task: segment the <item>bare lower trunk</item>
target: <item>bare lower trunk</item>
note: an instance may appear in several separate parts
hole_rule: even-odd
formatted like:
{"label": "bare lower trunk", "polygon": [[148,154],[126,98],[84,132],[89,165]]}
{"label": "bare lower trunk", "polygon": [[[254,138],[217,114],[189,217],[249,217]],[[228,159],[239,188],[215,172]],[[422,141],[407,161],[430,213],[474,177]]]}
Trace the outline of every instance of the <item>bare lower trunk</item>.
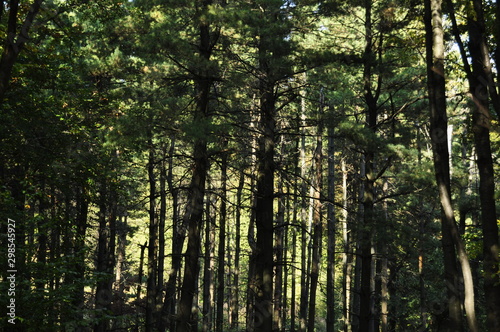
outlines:
{"label": "bare lower trunk", "polygon": [[187,332],[192,331],[191,320],[192,309],[194,302],[194,298],[197,291],[196,285],[199,271],[199,260],[201,245],[200,231],[203,213],[203,203],[205,188],[205,183],[208,166],[207,147],[205,141],[198,141],[195,145],[193,156],[195,156],[195,164],[189,196],[185,214],[188,221],[188,243],[185,255],[185,261],[184,276],[181,289],[181,296],[178,310],[176,332]]}
{"label": "bare lower trunk", "polygon": [[[217,292],[217,299],[216,322],[215,331],[222,332],[223,328],[225,293],[226,284],[225,280],[226,244],[226,234],[227,198],[227,168],[228,158],[227,153],[223,151],[221,166],[221,199],[219,223],[219,238],[218,251]],[[227,147],[227,139],[222,144],[222,148],[224,151]]]}
{"label": "bare lower trunk", "polygon": [[[274,305],[273,328],[274,331],[282,331],[283,327],[282,313],[284,308],[284,300],[283,302],[284,289],[283,285],[285,277],[284,279],[284,247],[287,245],[284,243],[285,235],[285,204],[284,187],[283,185],[284,181],[283,176],[280,176],[278,183],[278,207],[276,219],[275,244],[274,243],[276,264],[275,268],[274,295]],[[281,151],[280,156],[285,156],[285,147],[286,145],[282,140],[281,145]]]}
{"label": "bare lower trunk", "polygon": [[235,254],[233,272],[233,286],[230,309],[231,308],[231,329],[237,329],[239,325],[239,313],[240,303],[239,299],[240,295],[240,265],[241,243],[241,219],[242,197],[242,193],[245,182],[245,177],[243,172],[241,172],[238,186],[237,191],[236,203],[235,230]]}
{"label": "bare lower trunk", "polygon": [[336,237],[336,223],[334,203],[335,199],[335,168],[334,157],[335,149],[333,133],[333,128],[328,128],[328,172],[327,223],[328,240],[327,255],[327,327],[327,332],[335,332],[335,261]]}
{"label": "bare lower trunk", "polygon": [[204,247],[205,245],[203,280],[203,305],[202,314],[203,318],[202,331],[207,332],[212,331],[213,322],[214,294],[214,265],[213,261],[214,253],[215,231],[213,226],[214,222],[211,213],[211,207],[210,196],[207,194],[205,213],[206,217],[205,226],[205,240]]}
{"label": "bare lower trunk", "polygon": [[351,320],[350,316],[351,310],[351,284],[352,266],[353,258],[348,227],[347,180],[347,175],[346,163],[343,158],[341,162],[342,176],[342,200],[343,204],[342,215],[342,224],[343,254],[342,260],[343,262],[343,288],[342,286],[343,297],[342,309],[343,315],[343,331],[347,332],[351,331]]}
{"label": "bare lower trunk", "polygon": [[[323,170],[322,166],[323,160],[323,142],[322,144],[323,127],[320,119],[317,131],[317,143],[315,151],[313,155],[314,165],[314,169],[315,169],[313,182],[314,188],[314,192],[313,196],[314,200],[313,205],[313,227],[312,256],[311,274],[310,295],[307,332],[314,332],[315,328],[316,314],[316,302],[319,274],[320,270],[321,242],[323,229],[322,220],[322,210],[323,206],[322,199],[322,185],[323,179],[322,174]],[[323,112],[320,108],[320,114]]]}
{"label": "bare lower trunk", "polygon": [[148,274],[147,282],[146,311],[146,332],[152,332],[155,324],[154,319],[156,306],[157,288],[157,271],[158,239],[158,219],[156,215],[156,189],[155,160],[155,155],[151,136],[150,139],[150,146],[148,166],[148,172],[150,196],[149,209],[149,229],[148,252],[148,266],[147,270]]}

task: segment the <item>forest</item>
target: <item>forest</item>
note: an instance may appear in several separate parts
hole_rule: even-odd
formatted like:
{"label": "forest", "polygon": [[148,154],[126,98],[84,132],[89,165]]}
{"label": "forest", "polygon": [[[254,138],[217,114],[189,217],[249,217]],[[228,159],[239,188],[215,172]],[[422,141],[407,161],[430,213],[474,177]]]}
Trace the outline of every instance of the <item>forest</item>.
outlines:
{"label": "forest", "polygon": [[500,62],[500,2],[483,0],[3,0],[0,9],[0,266],[0,330],[13,331],[278,332],[500,331],[499,227],[500,223],[500,95],[498,69]]}

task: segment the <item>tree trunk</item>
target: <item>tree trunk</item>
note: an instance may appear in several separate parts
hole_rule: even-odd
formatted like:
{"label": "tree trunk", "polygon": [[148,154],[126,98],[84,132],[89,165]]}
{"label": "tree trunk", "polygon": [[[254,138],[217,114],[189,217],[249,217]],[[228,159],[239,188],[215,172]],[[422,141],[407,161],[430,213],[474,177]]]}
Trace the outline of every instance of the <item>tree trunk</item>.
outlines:
{"label": "tree trunk", "polygon": [[205,213],[206,217],[205,226],[205,242],[204,244],[205,248],[204,261],[203,284],[203,307],[202,312],[203,320],[202,331],[207,332],[212,331],[213,324],[214,282],[214,265],[213,261],[215,244],[215,233],[213,216],[211,214],[211,207],[210,196],[207,194]]}
{"label": "tree trunk", "polygon": [[117,301],[116,305],[119,311],[116,313],[119,315],[124,315],[125,300],[126,296],[125,291],[125,284],[123,278],[123,272],[125,268],[126,257],[127,235],[128,230],[127,219],[127,214],[126,210],[118,211],[118,219],[116,229],[117,238],[116,255],[116,264],[115,271],[114,290],[116,295]]}
{"label": "tree trunk", "polygon": [[343,319],[343,331],[347,332],[351,331],[351,309],[352,311],[351,302],[351,282],[353,259],[348,221],[348,201],[347,178],[348,176],[344,157],[341,162],[342,178],[342,202],[343,206],[342,213],[342,224],[343,254],[343,280],[342,295],[343,301],[342,305]]}
{"label": "tree trunk", "polygon": [[328,174],[327,217],[328,246],[327,249],[327,304],[327,332],[334,332],[336,319],[335,314],[335,261],[336,239],[336,229],[335,206],[335,158],[334,154],[335,152],[334,129],[331,127],[328,128]]}
{"label": "tree trunk", "polygon": [[[158,252],[158,219],[156,213],[156,192],[157,194],[156,184],[155,165],[156,161],[152,137],[149,137],[149,144],[148,176],[149,190],[149,229],[147,274],[148,272],[147,285],[146,308],[146,332],[152,332],[155,324],[154,318],[155,317],[157,290],[157,268],[158,264],[157,260]],[[149,135],[153,135],[150,132]]]}
{"label": "tree trunk", "polygon": [[[256,200],[255,194],[252,198],[252,205],[248,229],[247,238],[250,249],[250,255],[249,259],[247,288],[246,309],[246,331],[254,331],[255,312],[254,308],[256,289],[255,285],[256,271],[256,257],[257,247],[255,237]],[[252,175],[257,173],[257,160],[258,138],[255,134],[252,138],[251,148],[252,166],[251,171]],[[259,118],[255,109],[252,109],[251,114],[251,120],[250,127],[252,131],[257,131],[257,123]],[[250,180],[250,193],[256,193],[256,177],[252,176]]]}
{"label": "tree trunk", "polygon": [[225,293],[226,282],[225,273],[226,268],[225,264],[226,252],[226,228],[227,206],[227,172],[228,156],[226,151],[228,142],[225,138],[221,145],[222,150],[221,171],[221,202],[219,214],[219,235],[218,252],[217,291],[217,299],[216,322],[215,331],[222,332],[223,328],[224,315]]}
{"label": "tree trunk", "polygon": [[[185,254],[185,260],[184,275],[181,290],[181,296],[178,309],[176,332],[187,332],[197,328],[191,325],[191,315],[194,302],[194,297],[197,292],[196,286],[199,272],[199,258],[201,246],[200,229],[202,223],[203,211],[203,202],[205,193],[206,179],[209,168],[209,164],[206,137],[200,137],[195,140],[193,154],[194,163],[192,177],[189,189],[187,204],[184,216],[184,221],[188,226],[188,242]],[[195,80],[197,93],[196,108],[194,116],[194,122],[197,123],[210,121],[209,103],[210,91],[213,79],[213,73],[209,72],[206,67]],[[201,20],[199,25],[200,41],[198,48],[200,53],[201,61],[210,61],[211,53],[215,41],[212,37],[210,30],[210,24],[205,20]],[[205,13],[212,1],[203,1],[203,7],[199,10]]]}
{"label": "tree trunk", "polygon": [[[389,213],[387,200],[384,200],[383,204],[384,224],[379,229],[380,234],[379,237],[379,243],[381,256],[379,265],[378,266],[380,270],[379,274],[380,294],[380,328],[376,328],[375,331],[388,332],[389,299],[388,282],[388,247],[387,243],[391,237],[387,231],[390,229],[389,224]],[[387,193],[389,185],[388,181],[384,179],[382,193]]]}
{"label": "tree trunk", "polygon": [[160,324],[162,319],[161,314],[163,305],[163,295],[165,287],[164,284],[165,262],[165,252],[166,242],[165,238],[167,206],[167,194],[166,190],[167,172],[166,160],[167,156],[166,147],[162,147],[162,157],[160,162],[159,179],[160,189],[159,187],[160,204],[158,226],[158,255],[157,253],[158,260],[156,288],[155,313],[154,321],[158,324]]}
{"label": "tree trunk", "polygon": [[[282,173],[279,177],[277,186],[278,204],[276,219],[276,225],[274,250],[276,261],[274,287],[274,306],[273,329],[275,331],[282,331],[283,327],[282,313],[283,311],[283,297],[284,268],[285,264],[284,257],[284,247],[286,244],[284,243],[285,227],[285,212],[284,179],[284,174]],[[283,158],[285,154],[286,144],[283,136],[281,139],[280,158],[278,162],[281,164],[283,162]]]}
{"label": "tree trunk", "polygon": [[182,263],[182,250],[185,238],[186,230],[186,226],[180,223],[179,216],[179,189],[174,185],[173,174],[173,157],[175,150],[175,136],[172,135],[170,149],[168,155],[168,168],[166,176],[166,181],[172,200],[172,243],[171,264],[171,268],[169,273],[169,277],[165,286],[165,296],[158,328],[159,331],[164,331],[168,325],[171,331],[175,331],[176,321],[174,318],[175,312],[175,306],[177,290],[177,282],[178,276]]}
{"label": "tree trunk", "polygon": [[[291,279],[292,283],[291,288],[291,295],[290,318],[290,322],[291,326],[290,328],[290,332],[296,332],[296,321],[297,311],[296,300],[297,296],[296,292],[297,288],[296,281],[296,264],[292,265]],[[297,227],[294,227],[292,231],[292,246],[291,261],[296,263],[297,257]],[[294,195],[293,206],[297,207],[299,203],[299,197],[298,193],[299,191],[297,182],[294,188]],[[297,208],[294,208],[292,216],[293,224],[295,225],[299,225],[298,213]],[[296,164],[298,168],[298,161]]]}
{"label": "tree trunk", "polygon": [[136,305],[136,326],[134,331],[138,332],[139,331],[139,327],[141,324],[141,320],[139,314],[139,313],[142,309],[141,301],[142,285],[142,281],[144,273],[144,261],[145,251],[148,246],[146,241],[143,245],[139,245],[140,247],[140,256],[139,261],[138,280],[137,284]]}
{"label": "tree trunk", "polygon": [[448,327],[450,331],[458,331],[462,330],[460,306],[457,286],[457,282],[459,278],[458,271],[452,264],[456,261],[454,247],[457,251],[458,257],[462,271],[465,293],[464,305],[468,324],[471,331],[478,331],[474,306],[474,293],[472,275],[468,258],[455,221],[451,198],[449,159],[449,154],[447,140],[447,123],[444,66],[444,36],[442,22],[441,0],[426,0],[425,7],[426,47],[427,69],[431,124],[430,129],[435,173],[442,213],[443,250],[445,261],[445,277],[447,281],[449,312],[450,319]]}
{"label": "tree trunk", "polygon": [[353,230],[355,241],[352,248],[354,265],[353,270],[353,286],[351,292],[352,296],[351,311],[351,325],[352,331],[356,332],[360,331],[361,295],[361,285],[362,263],[362,250],[361,246],[362,230],[362,226],[360,220],[362,221],[364,213],[364,205],[362,200],[364,196],[365,186],[364,186],[366,174],[366,165],[364,155],[361,155],[361,159],[359,164],[358,188],[357,192],[353,192],[354,197],[353,202],[359,202],[356,214],[356,223],[353,228]]}
{"label": "tree trunk", "polygon": [[185,261],[184,276],[181,289],[181,295],[178,312],[178,323],[176,327],[176,332],[187,332],[192,330],[191,323],[191,313],[194,299],[194,295],[197,291],[195,286],[199,271],[199,258],[201,246],[200,231],[203,213],[203,200],[204,196],[206,175],[209,167],[208,163],[207,148],[206,141],[201,140],[196,142],[193,154],[195,161],[192,180],[185,214],[184,218],[188,220],[188,246],[185,253]]}
{"label": "tree trunk", "polygon": [[300,155],[300,171],[301,187],[300,191],[301,199],[301,246],[300,244],[301,252],[301,275],[300,284],[301,286],[299,314],[299,332],[303,332],[306,331],[307,323],[307,315],[309,295],[308,297],[309,289],[308,285],[309,283],[309,271],[307,262],[308,244],[307,219],[307,184],[306,179],[307,175],[306,162],[306,131],[305,133],[306,123],[305,121],[306,117],[305,92],[303,92],[301,97],[301,124],[304,129],[301,132],[299,155]]}
{"label": "tree trunk", "polygon": [[243,189],[245,182],[245,176],[243,172],[241,172],[237,189],[236,198],[235,228],[235,255],[233,273],[233,287],[231,301],[231,329],[238,329],[239,323],[239,313],[240,303],[239,299],[240,295],[240,266],[241,244],[241,219],[242,199],[242,195]]}
{"label": "tree trunk", "polygon": [[[375,194],[374,185],[376,180],[375,167],[375,152],[372,146],[367,146],[364,156],[366,171],[364,181],[363,204],[363,217],[360,237],[361,255],[361,277],[359,327],[360,331],[373,331],[374,327],[373,323],[375,318],[374,312],[373,281],[373,269],[375,263],[373,259],[374,240],[373,233],[375,231],[374,202]],[[363,79],[364,83],[364,97],[366,105],[366,127],[375,134],[377,125],[377,103],[380,91],[380,80],[374,94],[372,90],[372,85],[373,49],[372,51],[373,44],[372,5],[371,0],[365,0],[365,40],[364,63]]]}
{"label": "tree trunk", "polygon": [[[314,189],[313,200],[313,230],[312,253],[311,278],[310,291],[310,296],[308,316],[308,323],[307,332],[314,332],[315,328],[316,314],[316,303],[317,291],[320,268],[321,247],[322,233],[323,229],[322,220],[322,210],[323,206],[322,199],[322,185],[323,179],[322,174],[323,170],[322,166],[323,160],[323,147],[322,138],[323,132],[322,119],[320,118],[317,130],[317,144],[313,156],[315,170],[313,182]],[[320,109],[320,117],[322,116],[322,109]]]}
{"label": "tree trunk", "polygon": [[495,182],[490,137],[491,117],[488,100],[488,90],[493,91],[492,100],[494,105],[496,101],[496,87],[489,84],[491,80],[491,66],[489,58],[489,53],[485,38],[484,16],[482,5],[482,1],[474,0],[475,18],[472,14],[468,17],[469,23],[469,49],[472,62],[472,72],[469,76],[470,89],[474,104],[472,108],[473,130],[479,177],[479,191],[481,207],[481,217],[483,233],[484,283],[484,289],[486,301],[487,325],[489,331],[500,331],[500,296],[499,251],[499,241],[495,199]]}
{"label": "tree trunk", "polygon": [[256,241],[257,249],[255,257],[256,268],[255,273],[256,278],[255,285],[257,290],[254,307],[255,313],[255,322],[254,328],[256,332],[267,332],[272,330],[273,302],[273,231],[274,215],[273,211],[274,195],[274,175],[275,115],[274,84],[266,83],[262,83],[261,89],[260,128],[261,131],[258,144],[257,156],[258,168],[257,174],[256,211],[255,219],[256,229]]}

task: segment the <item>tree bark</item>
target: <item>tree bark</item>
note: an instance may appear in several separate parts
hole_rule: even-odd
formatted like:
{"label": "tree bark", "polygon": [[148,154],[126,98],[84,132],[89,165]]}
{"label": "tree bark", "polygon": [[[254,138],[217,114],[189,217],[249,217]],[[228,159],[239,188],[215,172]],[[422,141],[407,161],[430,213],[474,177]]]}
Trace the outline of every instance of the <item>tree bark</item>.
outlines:
{"label": "tree bark", "polygon": [[307,175],[306,158],[306,116],[305,92],[302,92],[301,99],[301,124],[304,129],[301,130],[299,154],[300,158],[300,174],[301,184],[300,188],[301,202],[301,211],[300,215],[301,225],[301,266],[300,289],[299,323],[299,332],[303,332],[306,331],[307,325],[307,315],[309,295],[309,270],[307,262],[308,245],[309,237],[307,230],[307,183],[306,179]]}
{"label": "tree bark", "polygon": [[213,324],[214,292],[214,265],[213,261],[215,245],[215,231],[214,222],[211,210],[211,205],[210,196],[207,195],[205,212],[206,216],[205,227],[205,241],[204,245],[205,247],[204,260],[203,283],[203,307],[202,312],[203,320],[202,331],[207,332],[212,331]]}
{"label": "tree bark", "polygon": [[176,321],[174,317],[176,309],[177,287],[178,275],[181,269],[182,263],[182,250],[185,239],[185,236],[187,228],[179,219],[179,189],[174,185],[173,170],[173,158],[176,143],[175,136],[171,136],[171,143],[168,155],[168,168],[166,176],[166,181],[172,200],[172,240],[171,267],[166,285],[165,286],[165,296],[159,322],[158,331],[164,331],[168,325],[171,331],[175,331]]}
{"label": "tree bark", "polygon": [[162,319],[161,315],[163,304],[163,295],[165,288],[164,282],[165,266],[165,255],[166,241],[165,237],[167,210],[167,192],[166,190],[167,186],[166,181],[167,183],[167,151],[165,145],[162,149],[162,156],[159,165],[160,166],[159,173],[159,188],[160,206],[158,219],[158,262],[156,284],[157,292],[156,290],[155,311],[154,309],[155,315],[154,320],[158,327]]}
{"label": "tree bark", "polygon": [[[316,302],[318,283],[320,268],[321,244],[323,228],[322,219],[322,210],[323,206],[322,197],[322,185],[323,179],[322,174],[323,170],[322,166],[323,160],[323,145],[322,141],[323,129],[322,119],[319,119],[317,131],[317,144],[313,155],[314,165],[314,176],[313,183],[314,189],[313,200],[313,229],[312,252],[311,278],[310,289],[310,295],[308,317],[308,323],[307,332],[315,332],[316,310]],[[320,116],[321,118],[322,109],[320,109]]]}
{"label": "tree bark", "polygon": [[[291,288],[291,294],[290,319],[291,323],[290,332],[296,332],[296,327],[297,305],[296,307],[297,290],[296,271],[297,269],[295,264],[293,264],[291,274],[292,283]],[[292,231],[292,246],[291,261],[294,262],[297,260],[297,226]],[[299,197],[298,193],[299,191],[297,182],[294,188],[294,198],[293,203],[294,207],[298,207]],[[294,208],[292,216],[293,224],[295,225],[299,225],[299,221],[297,208]],[[297,168],[298,166],[298,162],[296,162]]]}
{"label": "tree bark", "polygon": [[335,205],[334,206],[335,198],[335,148],[334,129],[330,126],[328,129],[328,179],[327,210],[327,230],[328,234],[327,261],[327,327],[327,332],[334,332],[336,319],[335,314],[335,261],[336,239],[336,228]]}
{"label": "tree bark", "polygon": [[450,320],[448,325],[449,331],[458,331],[462,330],[460,306],[457,286],[458,286],[459,273],[453,264],[456,258],[454,248],[456,249],[462,272],[465,291],[464,305],[468,324],[471,331],[478,331],[475,314],[473,281],[470,266],[463,242],[460,237],[454,216],[451,197],[449,161],[449,154],[447,140],[447,122],[444,65],[444,35],[442,23],[442,0],[425,0],[426,54],[431,126],[430,127],[435,173],[442,213],[442,239],[445,262],[445,277],[447,281],[449,313]]}
{"label": "tree bark", "polygon": [[231,329],[237,329],[239,325],[239,313],[240,303],[239,299],[240,295],[240,266],[241,244],[241,220],[242,198],[242,194],[245,182],[245,176],[243,172],[241,172],[237,189],[236,198],[235,233],[235,255],[233,273],[233,287],[231,301]]}
{"label": "tree bark", "polygon": [[227,139],[224,139],[221,146],[222,150],[221,171],[221,202],[219,214],[219,230],[218,257],[217,286],[217,303],[215,331],[222,332],[223,328],[225,295],[226,280],[225,276],[226,266],[225,262],[226,254],[226,229],[227,207],[227,176],[228,156],[226,151],[228,144]]}
{"label": "tree bark", "polygon": [[[361,285],[360,300],[361,304],[360,309],[360,322],[359,327],[360,331],[373,331],[374,327],[373,323],[375,318],[374,312],[373,281],[373,269],[375,263],[373,259],[373,247],[375,249],[373,233],[375,230],[374,204],[375,192],[374,185],[376,180],[375,167],[375,152],[373,147],[367,146],[364,155],[366,171],[364,182],[363,205],[363,218],[360,243],[361,249]],[[377,128],[377,103],[380,92],[380,76],[377,88],[373,91],[372,85],[372,68],[374,64],[372,59],[374,55],[373,50],[372,0],[365,0],[365,40],[364,63],[363,79],[364,83],[364,97],[366,105],[366,127],[374,134]]]}
{"label": "tree bark", "polygon": [[[492,78],[488,47],[485,38],[484,15],[481,1],[475,0],[473,2],[476,15],[469,15],[468,19],[469,29],[469,49],[472,62],[472,73],[468,74],[471,94],[474,105],[472,108],[473,130],[476,154],[476,161],[479,173],[479,189],[483,238],[484,280],[484,289],[486,301],[487,325],[489,331],[500,331],[500,296],[499,251],[499,240],[495,198],[495,181],[490,136],[491,118],[488,99],[488,89],[494,105],[497,101],[496,88],[491,82]],[[462,61],[468,61],[467,57]]]}
{"label": "tree bark", "polygon": [[[278,208],[276,218],[276,225],[274,250],[276,259],[274,287],[274,312],[273,321],[274,331],[282,331],[283,327],[283,300],[284,290],[283,286],[284,278],[284,268],[285,264],[284,257],[285,216],[284,180],[284,174],[280,174],[277,185],[278,203]],[[279,162],[281,165],[285,152],[285,145],[284,139],[282,136]]]}
{"label": "tree bark", "polygon": [[[206,179],[209,168],[209,163],[207,147],[207,138],[202,136],[196,139],[194,144],[193,155],[194,163],[192,177],[189,189],[187,204],[184,219],[188,226],[188,242],[185,254],[185,260],[184,275],[181,290],[181,297],[179,303],[176,332],[187,332],[197,328],[192,326],[191,315],[195,295],[198,291],[196,286],[199,273],[199,258],[201,246],[200,229],[202,224],[203,210],[203,202],[205,194]],[[210,91],[213,79],[213,74],[206,67],[195,80],[197,96],[194,118],[194,123],[203,123],[210,121],[209,102]],[[200,60],[203,62],[210,61],[212,50],[218,36],[212,36],[210,29],[210,23],[205,20],[200,20],[199,27],[199,44]],[[202,12],[205,12],[213,1],[208,0],[203,2],[203,7],[198,9]]]}
{"label": "tree bark", "polygon": [[[260,331],[267,332],[272,330],[273,302],[273,234],[274,212],[273,208],[274,200],[274,173],[275,167],[274,163],[275,145],[275,114],[274,83],[266,82],[261,85],[260,134],[257,153],[258,167],[257,175],[256,212],[255,218],[257,251],[255,256],[256,268],[255,274],[256,278],[255,285],[257,290],[254,307],[255,313],[255,317],[254,328],[256,332]],[[263,68],[264,73],[269,69]],[[267,66],[262,63],[261,66]],[[263,52],[267,50],[260,50]]]}
{"label": "tree bark", "polygon": [[[152,332],[154,327],[155,321],[154,322],[155,315],[157,291],[158,241],[158,219],[156,213],[156,193],[157,195],[156,183],[155,164],[156,164],[154,148],[152,140],[152,136],[149,139],[148,175],[149,191],[149,228],[148,251],[148,258],[147,271],[148,275],[147,282],[146,309],[146,325],[145,323],[146,332]],[[152,135],[150,131],[149,135]]]}

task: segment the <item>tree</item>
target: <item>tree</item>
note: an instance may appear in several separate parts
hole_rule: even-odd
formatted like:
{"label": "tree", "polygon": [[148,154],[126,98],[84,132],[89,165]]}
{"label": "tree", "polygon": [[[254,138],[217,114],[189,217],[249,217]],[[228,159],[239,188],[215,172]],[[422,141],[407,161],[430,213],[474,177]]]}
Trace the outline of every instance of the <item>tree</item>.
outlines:
{"label": "tree", "polygon": [[472,109],[473,130],[480,181],[479,189],[481,204],[481,216],[483,231],[483,248],[485,277],[484,282],[484,292],[486,297],[488,317],[487,322],[488,328],[492,331],[500,329],[500,304],[498,299],[500,295],[499,270],[499,259],[496,253],[499,243],[497,219],[494,195],[495,189],[494,172],[490,137],[491,119],[488,96],[491,96],[492,103],[498,114],[498,97],[492,74],[488,48],[485,36],[485,28],[483,6],[482,1],[473,1],[473,12],[469,8],[467,19],[468,23],[469,39],[468,47],[472,65],[470,65],[457,25],[453,3],[449,0],[449,6],[453,23],[453,31],[459,47],[473,102]]}
{"label": "tree", "polygon": [[474,292],[472,275],[468,258],[464,245],[459,234],[454,215],[451,198],[449,163],[449,155],[447,139],[447,123],[444,62],[444,46],[441,1],[425,1],[426,52],[428,84],[430,107],[430,117],[431,123],[430,130],[432,141],[433,157],[435,172],[442,212],[442,224],[445,276],[447,280],[450,321],[448,327],[452,332],[462,329],[458,289],[458,270],[455,264],[455,249],[457,254],[462,272],[465,291],[464,305],[467,315],[467,320],[469,327],[472,331],[478,331],[474,305]]}
{"label": "tree", "polygon": [[[18,58],[20,53],[29,39],[29,33],[34,24],[35,19],[40,11],[43,1],[44,0],[34,0],[27,13],[23,13],[19,0],[9,1],[8,18],[6,36],[3,45],[2,54],[0,60],[0,101],[3,99],[9,83],[14,65]],[[25,16],[21,25],[18,24],[19,16],[25,14]],[[2,7],[4,6],[4,2],[2,2]],[[2,8],[3,13],[4,8]]]}
{"label": "tree", "polygon": [[[185,255],[185,267],[179,306],[177,332],[190,331],[191,319],[191,309],[193,305],[193,298],[196,291],[196,281],[199,269],[200,237],[200,228],[202,223],[203,209],[203,203],[207,174],[209,167],[207,147],[207,137],[202,136],[195,139],[193,150],[194,166],[184,218],[188,226],[188,244]],[[195,79],[196,89],[196,108],[193,115],[194,124],[203,124],[210,120],[211,112],[209,104],[211,87],[215,77],[210,70],[209,63],[213,48],[218,38],[218,33],[211,31],[210,22],[205,21],[202,15],[207,13],[209,6],[214,3],[210,1],[204,1],[198,9],[200,12],[197,20],[199,31],[199,42],[198,46],[201,65],[201,70]]]}

